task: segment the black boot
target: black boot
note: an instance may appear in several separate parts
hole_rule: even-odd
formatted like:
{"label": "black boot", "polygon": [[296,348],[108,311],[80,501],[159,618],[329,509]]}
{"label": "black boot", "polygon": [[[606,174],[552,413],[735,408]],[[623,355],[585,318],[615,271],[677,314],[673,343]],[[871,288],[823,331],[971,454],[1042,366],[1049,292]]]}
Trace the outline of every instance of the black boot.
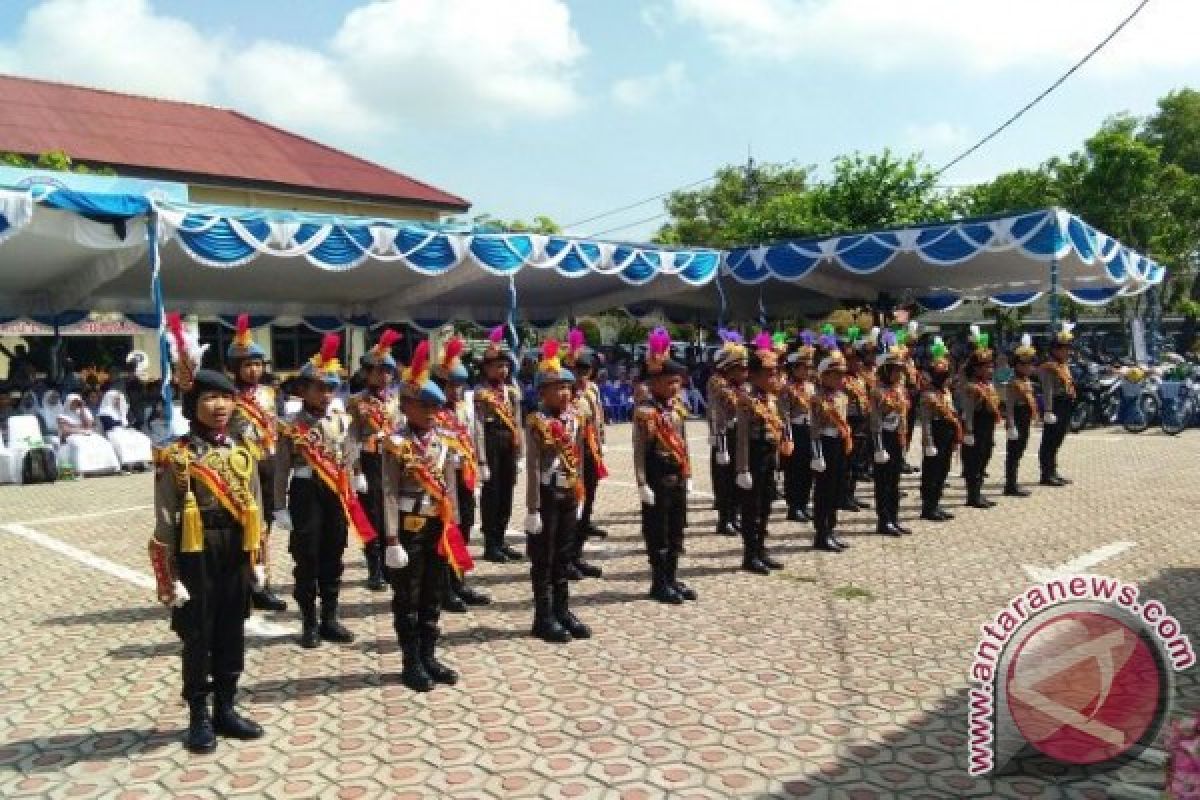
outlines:
{"label": "black boot", "polygon": [[897,525],[889,521],[881,521],[877,523],[877,534],[882,535],[896,537],[904,535]]}
{"label": "black boot", "polygon": [[590,628],[579,620],[569,609],[569,586],[565,581],[555,585],[553,591],[554,617],[561,627],[565,629],[573,639],[589,639],[592,634]]}
{"label": "black boot", "polygon": [[384,578],[381,556],[374,542],[368,544],[364,552],[367,568],[367,588],[371,591],[382,591],[386,589],[386,584]]}
{"label": "black boot", "polygon": [[553,603],[549,591],[542,591],[535,594],[535,616],[532,628],[532,632],[534,636],[550,643],[566,643],[571,641],[571,633],[559,623],[554,614]]}
{"label": "black boot", "polygon": [[502,548],[502,537],[498,537],[493,534],[489,534],[485,533],[485,548],[482,556],[484,560],[493,563],[508,563],[510,560]]}
{"label": "black boot", "polygon": [[718,510],[717,534],[725,536],[735,536],[739,535],[739,531],[734,522],[728,513]]}
{"label": "black boot", "polygon": [[578,559],[573,565],[575,570],[579,572],[581,576],[591,578],[600,578],[603,574],[602,568],[593,564]]}
{"label": "black boot", "polygon": [[589,521],[586,525],[584,529],[587,538],[604,539],[608,537],[608,532],[605,530],[597,527]]}
{"label": "black boot", "polygon": [[212,753],[216,748],[217,742],[206,694],[189,699],[189,724],[184,737],[184,748],[193,753],[202,754]]}
{"label": "black boot", "polygon": [[667,579],[669,584],[682,599],[686,601],[696,601],[698,596],[694,589],[678,579],[678,562],[679,558],[678,554],[672,553],[667,558]]}
{"label": "black boot", "polygon": [[805,522],[811,521],[811,516],[807,509],[803,507],[795,507],[790,509],[787,514],[786,519],[790,521]]}
{"label": "black boot", "polygon": [[468,609],[465,601],[459,593],[463,586],[460,580],[448,566],[445,571],[445,584],[440,605],[442,610],[452,613],[466,613]]}
{"label": "black boot", "polygon": [[459,674],[454,670],[443,664],[436,658],[435,651],[439,635],[438,628],[431,626],[423,626],[419,638],[419,652],[420,660],[427,674],[433,682],[452,686],[458,682]]}
{"label": "black boot", "polygon": [[760,559],[760,553],[757,533],[753,528],[753,524],[743,519],[743,526],[741,530],[741,535],[743,546],[743,559],[742,570],[761,575],[770,575],[770,570]]}
{"label": "black boot", "polygon": [[322,598],[321,607],[321,619],[318,631],[322,639],[332,642],[346,644],[354,641],[354,634],[341,623],[338,618],[338,597],[335,593]]}
{"label": "black boot", "polygon": [[966,505],[970,507],[981,509],[986,509],[992,506],[983,497],[981,491],[981,485],[976,483],[968,484]]}
{"label": "black boot", "polygon": [[276,595],[268,585],[261,590],[253,592],[251,596],[253,607],[258,610],[277,612],[287,611],[287,603],[281,598]]}
{"label": "black boot", "polygon": [[416,631],[413,630],[399,636],[403,662],[401,680],[404,685],[416,692],[428,692],[434,688],[434,681],[427,670],[420,651],[420,643]]}
{"label": "black boot", "polygon": [[1003,493],[1005,496],[1024,497],[1029,497],[1032,493],[1028,490],[1021,487],[1015,483],[1008,483],[1004,488]]}
{"label": "black boot", "polygon": [[216,733],[226,737],[244,740],[257,739],[263,737],[263,729],[256,723],[240,715],[235,708],[235,702],[238,674],[216,676],[214,683],[214,704],[213,727]]}
{"label": "black boot", "polygon": [[489,595],[464,583],[459,585],[457,595],[469,606],[483,606],[490,605],[492,601]]}
{"label": "black boot", "polygon": [[517,550],[509,545],[505,544],[502,536],[499,543],[499,550],[509,561],[516,562],[524,561],[524,556]]}
{"label": "black boot", "polygon": [[829,532],[823,529],[818,529],[814,539],[813,549],[825,552],[838,553],[842,552],[842,548],[837,545],[833,540]]}
{"label": "black boot", "polygon": [[668,557],[666,551],[656,551],[651,554],[651,577],[652,583],[649,596],[660,603],[676,605],[683,603],[683,598],[670,582],[667,561]]}
{"label": "black boot", "polygon": [[765,548],[765,536],[760,536],[758,551],[758,561],[771,570],[778,570],[783,568],[784,564],[775,559],[768,554]]}
{"label": "black boot", "polygon": [[301,603],[302,627],[300,643],[303,648],[313,649],[319,646],[320,642],[315,603]]}

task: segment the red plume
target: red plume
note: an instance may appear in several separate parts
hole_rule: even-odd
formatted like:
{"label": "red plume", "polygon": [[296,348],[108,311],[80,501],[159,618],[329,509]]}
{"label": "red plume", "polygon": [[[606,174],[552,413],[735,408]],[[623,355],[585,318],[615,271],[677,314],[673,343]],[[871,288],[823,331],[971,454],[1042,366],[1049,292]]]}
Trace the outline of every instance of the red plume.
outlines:
{"label": "red plume", "polygon": [[392,329],[385,329],[380,337],[376,349],[383,353],[389,352],[396,342],[397,342],[403,337],[400,333]]}
{"label": "red plume", "polygon": [[446,343],[442,363],[447,366],[460,356],[464,349],[465,345],[464,341],[461,337],[455,336]]}
{"label": "red plume", "polygon": [[340,336],[335,333],[327,333],[323,338],[320,352],[320,356],[322,363],[327,363],[333,360],[337,357],[340,346]]}
{"label": "red plume", "polygon": [[429,344],[428,340],[423,340],[417,346],[413,354],[409,368],[410,375],[414,378],[420,375],[426,370],[429,359]]}
{"label": "red plume", "polygon": [[543,360],[548,360],[556,358],[559,352],[559,342],[554,339],[549,339],[543,344],[542,351]]}
{"label": "red plume", "polygon": [[169,312],[166,316],[166,321],[168,330],[175,344],[176,359],[184,357],[187,352],[186,342],[184,336],[182,317],[179,312]]}
{"label": "red plume", "polygon": [[249,324],[250,319],[248,313],[242,313],[238,315],[236,323],[236,333],[238,337],[244,336],[248,333],[250,325]]}
{"label": "red plume", "polygon": [[500,344],[504,339],[505,330],[503,325],[498,325],[491,330],[488,337],[490,342],[494,344]]}

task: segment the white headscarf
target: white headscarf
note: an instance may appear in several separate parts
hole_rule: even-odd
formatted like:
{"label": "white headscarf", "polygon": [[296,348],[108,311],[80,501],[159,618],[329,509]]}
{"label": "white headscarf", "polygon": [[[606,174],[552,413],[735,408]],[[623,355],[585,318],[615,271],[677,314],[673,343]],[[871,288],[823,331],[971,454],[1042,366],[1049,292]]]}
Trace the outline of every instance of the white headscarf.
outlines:
{"label": "white headscarf", "polygon": [[127,427],[129,408],[128,401],[123,393],[115,389],[110,389],[104,395],[100,403],[99,416],[114,421],[118,427]]}
{"label": "white headscarf", "polygon": [[[64,405],[58,415],[58,421],[60,425],[63,421],[74,426],[83,426],[93,422],[93,417],[79,393],[73,393],[68,396]],[[72,408],[77,400],[79,404],[78,411]]]}
{"label": "white headscarf", "polygon": [[41,407],[39,412],[46,427],[51,433],[55,433],[58,429],[58,420],[64,409],[61,399],[61,394],[56,389],[51,389],[46,391],[42,398]]}

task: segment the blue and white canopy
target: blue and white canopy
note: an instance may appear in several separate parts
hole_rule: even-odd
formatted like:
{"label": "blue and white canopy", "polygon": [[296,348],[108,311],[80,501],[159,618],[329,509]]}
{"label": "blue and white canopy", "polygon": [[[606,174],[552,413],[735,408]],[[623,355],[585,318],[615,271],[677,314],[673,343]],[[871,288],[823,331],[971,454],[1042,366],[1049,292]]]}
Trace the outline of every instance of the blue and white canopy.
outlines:
{"label": "blue and white canopy", "polygon": [[[473,319],[486,322],[506,319],[515,289],[522,313],[532,320],[560,319],[709,284],[720,264],[719,250],[665,248],[540,235],[484,232],[461,227],[175,203],[143,197],[45,190],[0,192],[0,314],[45,314],[84,306],[93,310],[154,311],[151,281],[155,259],[167,305],[201,313],[225,313],[240,309],[263,315],[321,315],[383,319]],[[157,232],[152,259],[147,230],[153,218]]]}
{"label": "blue and white canopy", "polygon": [[1053,289],[1085,304],[1101,305],[1119,297],[1137,294],[1163,281],[1166,269],[1063,210],[1048,209],[1011,216],[974,219],[736,249],[727,254],[723,272],[742,285],[762,285],[767,297],[778,297],[790,287],[803,287],[833,297],[874,302],[882,293],[901,300],[915,300],[931,310],[947,310],[970,298],[1012,307],[1031,303]]}

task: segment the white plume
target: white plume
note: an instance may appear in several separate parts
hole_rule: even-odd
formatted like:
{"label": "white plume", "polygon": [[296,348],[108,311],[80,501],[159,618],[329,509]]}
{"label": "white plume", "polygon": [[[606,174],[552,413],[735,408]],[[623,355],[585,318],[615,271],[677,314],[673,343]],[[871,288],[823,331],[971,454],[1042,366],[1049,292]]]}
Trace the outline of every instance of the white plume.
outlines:
{"label": "white plume", "polygon": [[1076,323],[1065,321],[1064,320],[1061,324],[1062,331],[1065,333],[1071,333],[1076,326]]}
{"label": "white plume", "polygon": [[878,344],[879,338],[882,330],[877,326],[873,326],[867,336],[866,341],[871,344]]}
{"label": "white plume", "polygon": [[908,331],[910,336],[916,336],[918,332],[919,328],[919,322],[916,320],[911,320],[908,324]]}
{"label": "white plume", "polygon": [[970,332],[970,336],[972,340],[976,340],[980,336],[981,330],[979,324],[971,324],[969,327]]}
{"label": "white plume", "polygon": [[1027,348],[1032,346],[1032,336],[1028,333],[1024,333],[1021,337],[1020,343],[1022,347],[1026,347]]}

